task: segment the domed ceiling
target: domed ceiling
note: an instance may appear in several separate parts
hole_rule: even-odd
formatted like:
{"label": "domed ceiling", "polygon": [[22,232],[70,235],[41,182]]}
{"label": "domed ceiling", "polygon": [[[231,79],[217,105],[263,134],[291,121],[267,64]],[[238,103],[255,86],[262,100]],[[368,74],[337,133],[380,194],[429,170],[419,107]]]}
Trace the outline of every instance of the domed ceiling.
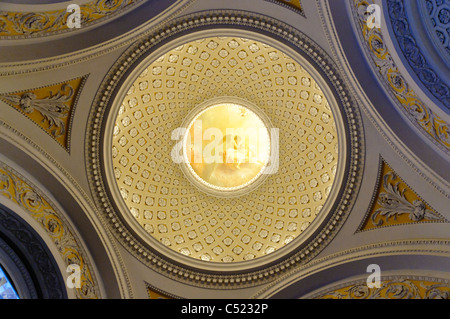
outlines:
{"label": "domed ceiling", "polygon": [[[334,117],[326,97],[312,76],[297,62],[276,48],[261,42],[238,37],[211,37],[190,42],[170,50],[147,65],[128,88],[115,120],[111,151],[115,180],[129,212],[148,234],[170,249],[193,258],[213,262],[239,262],[264,256],[290,243],[312,225],[318,215],[327,213],[321,210],[332,188],[338,163],[338,141]],[[279,149],[277,169],[254,191],[232,198],[222,198],[210,195],[195,187],[170,156],[175,144],[172,132],[181,125],[189,112],[199,104],[216,97],[238,97],[253,104],[269,117],[274,127],[278,128]]]}
{"label": "domed ceiling", "polygon": [[[296,49],[281,41],[283,29],[274,27],[261,16],[260,25],[268,34],[239,28],[246,20],[236,15],[206,18],[191,16],[149,37],[137,42],[125,52],[105,78],[90,116],[92,122],[88,136],[92,181],[98,203],[118,238],[134,255],[151,268],[183,281],[190,277],[196,285],[213,283],[243,285],[252,285],[270,278],[268,273],[283,271],[314,257],[335,234],[351,204],[351,195],[359,183],[357,171],[362,159],[360,149],[363,134],[354,104],[332,63],[318,46],[300,33],[296,33]],[[216,32],[224,20],[237,22],[233,28]],[[200,132],[200,147],[196,142],[196,132]],[[210,24],[211,31],[202,28]]]}
{"label": "domed ceiling", "polygon": [[[81,28],[70,28],[66,0],[9,0],[0,4],[1,75],[0,80],[0,238],[0,264],[16,287],[20,297],[34,296],[38,289],[53,291],[50,282],[30,285],[35,273],[58,275],[60,297],[77,298],[357,298],[449,297],[450,287],[449,267],[448,158],[448,40],[444,31],[448,23],[448,1],[354,0],[342,5],[339,1],[237,0],[86,0],[80,1]],[[56,268],[37,268],[47,261],[24,250],[35,245],[15,231],[19,218],[40,238]],[[70,268],[79,265],[82,282],[75,290],[66,285]],[[379,268],[381,287],[368,287]],[[16,253],[10,242],[25,244]],[[28,274],[19,267],[35,264]]]}

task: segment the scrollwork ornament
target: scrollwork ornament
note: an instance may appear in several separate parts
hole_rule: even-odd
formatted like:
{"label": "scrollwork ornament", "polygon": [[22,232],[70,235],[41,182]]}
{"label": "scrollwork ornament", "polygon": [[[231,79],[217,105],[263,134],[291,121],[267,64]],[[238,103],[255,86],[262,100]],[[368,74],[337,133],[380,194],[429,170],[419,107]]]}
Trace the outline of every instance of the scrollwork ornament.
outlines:
{"label": "scrollwork ornament", "polygon": [[364,0],[353,0],[354,8],[354,15],[359,26],[358,31],[361,32],[362,42],[366,48],[369,56],[375,66],[381,80],[392,94],[401,109],[418,128],[435,144],[448,153],[450,149],[450,129],[449,124],[432,111],[418,96],[410,86],[402,75],[389,52],[380,29],[378,28],[369,28],[367,24],[368,14],[367,9],[369,5],[374,3],[373,0],[368,1]]}
{"label": "scrollwork ornament", "polygon": [[43,205],[41,198],[32,190],[24,188],[23,187],[18,194],[20,194],[20,202],[26,209],[35,214],[41,211],[42,211]]}
{"label": "scrollwork ornament", "polygon": [[8,191],[11,185],[11,181],[8,175],[0,171],[0,190],[3,196],[10,197],[11,195]]}
{"label": "scrollwork ornament", "polygon": [[448,109],[450,108],[450,90],[447,84],[439,77],[437,73],[428,62],[425,56],[421,51],[420,47],[414,36],[410,23],[413,23],[406,13],[405,2],[404,0],[387,0],[387,7],[393,31],[403,54],[414,72],[416,73],[417,77],[432,94]]}
{"label": "scrollwork ornament", "polygon": [[4,196],[20,206],[29,213],[32,218],[41,225],[51,239],[59,252],[66,265],[75,264],[79,265],[81,270],[81,287],[76,289],[76,294],[79,299],[94,299],[98,298],[98,293],[91,273],[90,268],[81,252],[76,239],[70,230],[47,200],[34,189],[30,184],[7,168],[4,164],[0,163],[0,195]]}
{"label": "scrollwork ornament", "polygon": [[2,95],[2,99],[14,105],[19,105],[21,110],[25,113],[29,114],[36,110],[43,116],[42,122],[47,121],[48,123],[48,128],[54,137],[58,137],[64,135],[66,131],[65,119],[69,116],[70,108],[66,103],[70,101],[74,93],[74,89],[69,85],[63,84],[58,92],[54,93],[50,91],[49,96],[40,99],[32,92],[27,92],[21,95],[14,95],[8,94]]}
{"label": "scrollwork ornament", "polygon": [[371,218],[372,222],[375,226],[380,226],[384,223],[388,222],[390,218],[396,219],[398,215],[407,214],[411,221],[421,221],[425,219],[432,220],[442,220],[441,216],[435,212],[427,208],[423,202],[419,200],[414,200],[412,204],[405,198],[406,187],[401,190],[399,188],[400,181],[396,181],[397,177],[392,171],[383,177],[383,186],[386,191],[380,194],[378,202],[381,207],[375,211]]}
{"label": "scrollwork ornament", "polygon": [[378,181],[368,210],[365,217],[358,229],[358,232],[384,227],[394,226],[417,223],[448,223],[448,220],[436,211],[409,186],[405,182],[389,165],[383,158],[380,158],[378,177]]}
{"label": "scrollwork ornament", "polygon": [[[20,12],[0,11],[0,38],[15,39],[46,36],[58,33],[76,30],[76,28],[70,29],[67,25],[67,21],[69,14],[64,7],[64,9],[42,12]],[[113,15],[130,8],[143,1],[141,0],[95,0],[84,4],[80,5],[81,23],[85,26],[107,19]]]}
{"label": "scrollwork ornament", "polygon": [[443,283],[437,283],[430,280],[434,279],[425,280],[403,277],[405,278],[383,280],[380,286],[369,288],[366,282],[360,282],[353,284],[324,293],[320,293],[314,298],[321,299],[448,299],[450,296],[450,285]]}
{"label": "scrollwork ornament", "polygon": [[4,93],[0,94],[0,101],[1,101],[11,106],[41,128],[67,151],[70,151],[70,140],[72,120],[81,91],[89,75],[86,75],[81,77],[42,87],[13,92]]}

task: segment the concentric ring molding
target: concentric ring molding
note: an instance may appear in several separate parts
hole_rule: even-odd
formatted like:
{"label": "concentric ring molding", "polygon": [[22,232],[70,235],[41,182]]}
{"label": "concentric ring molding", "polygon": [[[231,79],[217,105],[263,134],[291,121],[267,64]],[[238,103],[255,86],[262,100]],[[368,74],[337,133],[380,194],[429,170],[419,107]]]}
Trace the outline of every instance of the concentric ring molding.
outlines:
{"label": "concentric ring molding", "polygon": [[[123,211],[131,213],[151,236],[176,251],[214,262],[235,262],[260,257],[285,245],[303,235],[305,227],[317,227],[316,218],[321,219],[328,196],[334,197],[332,190],[337,163],[336,151],[338,144],[335,129],[336,123],[327,101],[314,79],[295,61],[281,52],[260,42],[236,37],[207,37],[180,45],[166,53],[146,68],[146,58],[141,64],[145,69],[137,79],[132,78],[131,88],[125,80],[123,85],[128,91],[125,97],[118,96],[112,105],[110,121],[115,121],[114,131],[105,133],[105,143],[113,134],[112,143],[113,168],[115,179],[108,178],[112,193],[116,201],[121,201],[118,188],[127,206]],[[208,98],[208,94],[219,98],[234,100],[223,93],[239,96],[242,104],[253,102],[252,109],[270,122],[276,123],[279,131],[279,166],[258,189],[240,189],[246,193],[230,200],[218,199],[198,191],[184,178],[177,164],[172,161],[170,152],[176,142],[170,140],[173,130],[187,122],[199,106],[216,100]],[[209,55],[212,64],[222,58],[217,53],[229,49],[231,56],[252,47],[257,53],[244,53],[249,56],[235,67],[240,75],[233,75],[235,69],[225,66],[235,58],[222,60],[222,66],[213,71],[205,65],[206,72],[196,72],[190,68],[168,61],[171,57],[178,61],[193,60],[192,65],[199,65],[206,62],[185,50],[197,46],[199,51]],[[199,76],[198,83],[205,83],[195,91],[197,82],[188,80],[187,74]],[[265,59],[264,63],[255,67],[255,58]],[[181,84],[193,90],[173,90]],[[176,70],[185,73],[186,78],[172,74]],[[238,46],[234,52],[227,47],[230,43]],[[110,157],[111,150],[105,149],[104,159]],[[296,79],[297,84],[289,86],[288,79]],[[207,46],[212,43],[217,47],[209,52]],[[166,88],[161,82],[169,83],[171,88]],[[153,69],[164,74],[153,75]],[[232,88],[234,82],[238,84],[238,89]],[[120,108],[116,119],[114,112]],[[173,76],[165,76],[167,70]],[[223,76],[224,70],[230,77]]]}
{"label": "concentric ring molding", "polygon": [[[257,262],[258,265],[278,260],[280,256],[285,255],[296,248],[304,239],[309,237],[315,231],[318,224],[325,219],[330,207],[334,202],[338,188],[334,188],[330,195],[331,200],[325,203],[325,207],[322,209],[325,213],[321,214],[318,219],[312,226],[308,227],[306,231],[287,248],[280,252],[276,252],[264,257],[265,260],[258,260],[252,263],[246,262],[246,265],[242,264],[237,267],[234,265],[219,265],[221,264],[208,265],[204,263],[199,263],[185,258],[168,250],[160,244],[160,240],[156,241],[152,238],[148,238],[148,233],[142,231],[142,225],[136,224],[135,219],[130,217],[129,211],[130,207],[129,201],[125,206],[117,187],[111,186],[110,190],[117,206],[123,214],[123,217],[129,225],[133,225],[133,230],[138,233],[141,238],[147,239],[148,244],[153,247],[158,247],[157,250],[167,256],[171,256],[173,259],[180,260],[184,264],[188,264],[194,267],[199,268],[208,269],[208,271],[218,271],[216,270],[229,271],[233,269],[241,271],[246,268],[254,268]],[[142,72],[141,66],[145,67],[148,63],[161,55],[161,52],[165,53],[169,49],[162,47],[147,57],[132,71],[137,74],[131,74],[127,77],[128,81],[123,82],[114,102],[111,104],[110,119],[106,120],[105,133],[104,160],[106,164],[106,171],[107,183],[113,186],[117,181],[111,176],[112,170],[109,168],[113,166],[108,162],[111,157],[111,152],[109,148],[110,142],[110,136],[113,136],[113,130],[111,124],[115,123],[115,111],[122,104],[124,94],[129,88],[131,84],[135,81],[135,77]],[[196,39],[202,39],[208,34],[200,33],[189,34],[186,40],[182,37],[177,38],[176,44],[169,42],[167,46],[171,49],[174,46],[180,46],[180,43],[192,42],[192,36]],[[345,142],[341,141],[341,148],[340,153],[345,153]],[[342,179],[343,171],[341,168],[340,173],[338,179]],[[214,30],[215,35],[218,30]],[[316,73],[314,77],[319,77]],[[343,126],[341,122],[339,126]]]}
{"label": "concentric ring molding", "polygon": [[[100,88],[91,111],[86,148],[89,167],[90,184],[98,206],[107,219],[112,230],[130,252],[154,270],[176,280],[188,282],[195,285],[204,286],[214,285],[218,287],[229,288],[255,285],[270,280],[269,275],[285,272],[313,258],[332,238],[349,212],[354,200],[353,194],[359,188],[361,167],[363,160],[362,148],[363,142],[361,123],[357,107],[332,61],[318,46],[298,31],[279,22],[259,15],[249,16],[247,12],[229,11],[213,11],[199,15],[192,15],[176,20],[158,32],[142,38],[119,59]],[[105,127],[109,111],[117,97],[124,93],[123,79],[139,75],[136,67],[144,59],[155,58],[170,46],[174,46],[171,40],[183,41],[183,37],[192,39],[208,36],[238,36],[260,40],[277,48],[283,48],[284,52],[299,61],[318,82],[328,99],[335,102],[340,111],[343,121],[336,128],[341,131],[339,145],[345,145],[341,153],[342,162],[337,176],[338,184],[333,190],[335,198],[327,203],[328,207],[322,209],[328,213],[320,222],[320,226],[305,236],[309,239],[297,245],[294,241],[289,245],[273,253],[250,262],[227,264],[214,264],[195,260],[164,249],[163,245],[142,234],[142,228],[121,212],[120,201],[115,201],[112,190],[107,185],[108,156],[104,156],[106,149],[108,132],[112,132],[112,127]],[[329,80],[319,80],[325,75]]]}

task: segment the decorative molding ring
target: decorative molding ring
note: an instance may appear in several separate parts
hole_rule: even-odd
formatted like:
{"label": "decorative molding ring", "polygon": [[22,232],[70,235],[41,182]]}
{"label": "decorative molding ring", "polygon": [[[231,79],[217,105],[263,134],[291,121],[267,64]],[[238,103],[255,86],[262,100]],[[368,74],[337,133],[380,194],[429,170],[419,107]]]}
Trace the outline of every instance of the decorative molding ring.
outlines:
{"label": "decorative molding ring", "polygon": [[34,220],[40,224],[58,250],[61,258],[67,266],[74,264],[79,265],[81,270],[81,287],[75,289],[75,295],[81,299],[98,299],[100,295],[99,288],[94,274],[91,270],[92,267],[83,249],[80,245],[70,226],[56,209],[52,205],[50,201],[33,185],[17,172],[5,164],[0,162],[0,195],[5,197],[26,210]]}
{"label": "decorative molding ring", "polygon": [[427,61],[426,57],[422,52],[410,28],[410,22],[406,13],[405,4],[404,0],[387,0],[388,9],[388,13],[391,23],[392,29],[397,39],[399,46],[412,69],[417,76],[417,77],[432,94],[450,111],[450,88],[439,76],[433,69]]}
{"label": "decorative molding ring", "polygon": [[448,123],[432,111],[419,97],[412,89],[400,72],[393,59],[389,51],[379,28],[374,28],[370,29],[367,24],[368,15],[366,10],[368,5],[373,4],[374,0],[352,0],[352,5],[351,7],[356,26],[356,31],[369,61],[372,65],[376,74],[399,109],[418,130],[424,136],[446,154],[448,155],[450,151],[450,128]]}
{"label": "decorative molding ring", "polygon": [[[175,19],[157,32],[137,41],[114,65],[100,87],[93,104],[89,118],[86,146],[88,173],[91,189],[99,209],[108,221],[112,231],[130,252],[149,267],[170,278],[197,286],[227,289],[247,287],[271,281],[274,274],[282,274],[310,260],[331,241],[350,211],[355,199],[354,193],[359,187],[361,180],[360,174],[364,160],[363,147],[364,142],[360,115],[355,102],[332,59],[317,45],[297,30],[277,20],[244,11],[218,10],[189,15]],[[213,28],[232,30],[246,30],[261,34],[288,44],[290,48],[299,52],[309,61],[326,80],[331,89],[345,120],[347,163],[339,195],[328,218],[313,240],[302,246],[297,251],[270,265],[265,268],[261,265],[246,272],[236,271],[220,273],[187,267],[172,259],[168,260],[137,238],[135,232],[125,225],[112,200],[105,179],[102,156],[104,132],[103,127],[107,117],[106,113],[117,91],[120,81],[146,53],[155,49],[180,35]]]}
{"label": "decorative molding ring", "polygon": [[8,245],[8,250],[12,250],[8,255],[14,258],[15,265],[21,268],[20,279],[25,280],[26,287],[20,287],[19,291],[23,289],[32,293],[30,296],[20,296],[23,297],[36,298],[63,299],[67,298],[67,294],[64,280],[52,255],[45,243],[35,231],[22,219],[10,211],[0,207],[0,235],[5,236],[12,244],[7,244],[0,239],[0,246]]}

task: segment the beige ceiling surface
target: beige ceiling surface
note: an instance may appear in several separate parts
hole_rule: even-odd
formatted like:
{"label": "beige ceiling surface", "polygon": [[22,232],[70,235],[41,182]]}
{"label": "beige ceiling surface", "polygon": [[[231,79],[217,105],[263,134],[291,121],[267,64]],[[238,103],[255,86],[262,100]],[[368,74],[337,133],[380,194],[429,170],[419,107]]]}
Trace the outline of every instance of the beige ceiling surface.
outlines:
{"label": "beige ceiling surface", "polygon": [[[129,89],[116,118],[112,147],[113,163],[117,186],[130,212],[148,234],[175,251],[193,258],[213,262],[237,262],[261,257],[277,250],[301,235],[320,213],[333,184],[338,162],[338,140],[333,116],[325,96],[314,80],[298,63],[275,48],[253,40],[229,37],[214,37],[191,42],[171,50],[147,66]],[[277,173],[269,176],[259,188],[243,196],[232,198],[218,198],[200,191],[186,179],[178,164],[174,163],[170,155],[176,141],[171,140],[172,131],[179,127],[190,110],[208,99],[222,96],[232,96],[245,99],[259,107],[270,119],[274,127],[279,128],[279,168]]]}

